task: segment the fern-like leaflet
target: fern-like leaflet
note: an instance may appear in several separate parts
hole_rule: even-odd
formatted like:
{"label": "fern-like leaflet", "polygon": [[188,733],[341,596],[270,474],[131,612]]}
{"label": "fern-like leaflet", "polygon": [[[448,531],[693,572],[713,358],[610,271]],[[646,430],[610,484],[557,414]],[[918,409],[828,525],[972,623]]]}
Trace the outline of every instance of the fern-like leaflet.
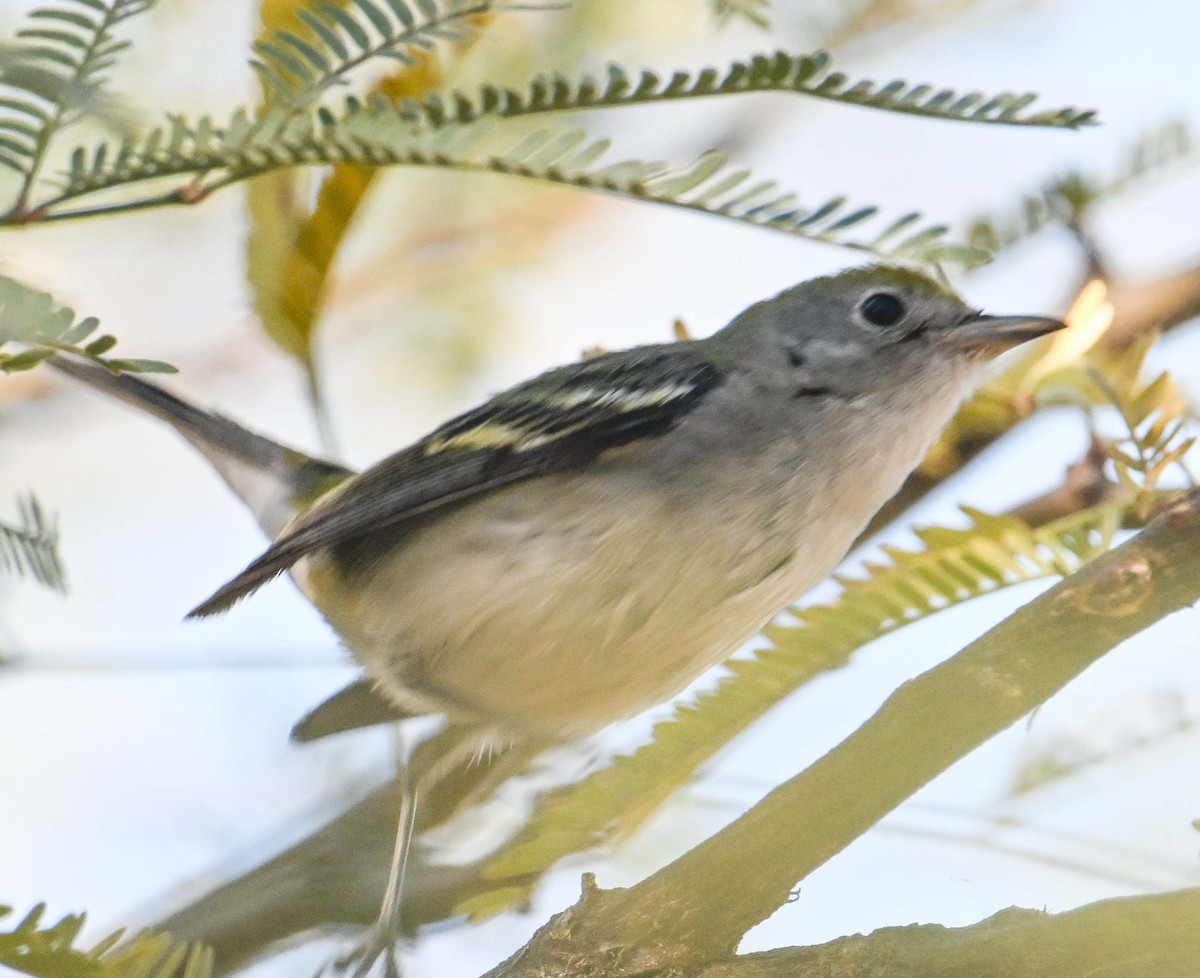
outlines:
{"label": "fern-like leaflet", "polygon": [[633,75],[621,66],[611,65],[603,82],[586,75],[575,80],[560,74],[536,77],[523,91],[484,85],[473,97],[459,91],[435,93],[422,99],[401,101],[402,116],[437,126],[466,123],[487,116],[510,118],[542,113],[596,109],[759,92],[795,93],[851,105],[951,121],[1075,129],[1094,123],[1096,111],[1069,107],[1027,112],[1036,99],[1035,93],[1001,93],[993,96],[895,80],[881,85],[865,79],[854,81],[834,68],[827,52],[793,55],[781,51],[730,63],[723,71],[710,67],[693,72],[677,71],[667,76],[648,70]]}
{"label": "fern-like leaflet", "polygon": [[[1186,398],[1167,373],[1162,373],[1141,388],[1119,393],[1107,380],[1099,380],[1104,397],[1118,410],[1128,436],[1107,446],[1119,483],[1136,497],[1139,517],[1147,520],[1157,503],[1162,478],[1175,465],[1193,485],[1196,481],[1186,467],[1186,458],[1198,440],[1193,433],[1195,417]],[[1092,378],[1098,380],[1097,371],[1093,371]]]}
{"label": "fern-like leaflet", "polygon": [[1069,172],[1049,182],[1039,190],[1025,195],[1013,212],[976,217],[969,226],[968,239],[972,246],[993,252],[1016,244],[1052,225],[1077,225],[1084,213],[1098,202],[1141,184],[1172,166],[1195,160],[1195,150],[1192,137],[1186,125],[1179,121],[1171,121],[1145,132],[1124,151],[1112,174]]}
{"label": "fern-like leaflet", "polygon": [[620,756],[578,784],[547,795],[519,835],[490,860],[484,874],[498,884],[496,890],[471,899],[460,910],[485,915],[511,905],[529,877],[536,878],[561,858],[629,834],[739,733],[813,677],[845,665],[854,652],[875,639],[942,610],[1008,586],[1071,572],[1107,549],[1121,521],[1125,505],[1116,502],[1089,509],[1033,530],[1017,519],[968,511],[973,524],[965,529],[934,528],[917,531],[923,549],[912,551],[886,547],[889,564],[867,563],[863,578],[839,578],[843,591],[832,603],[794,610],[798,624],[776,624],[764,631],[769,645],[746,658],[734,658],[725,664],[731,675],[655,726],[653,740],[631,755]]}
{"label": "fern-like leaflet", "polygon": [[28,577],[48,587],[62,592],[66,591],[66,575],[58,553],[58,534],[56,525],[47,518],[35,497],[25,496],[17,499],[18,518],[15,524],[0,521],[0,570]]}
{"label": "fern-like leaflet", "polygon": [[[86,914],[70,914],[49,925],[43,924],[45,905],[39,904],[9,930],[0,932],[0,965],[37,978],[63,978],[69,976],[92,978],[211,978],[213,971],[212,950],[201,944],[176,941],[170,935],[145,932],[126,940],[124,931],[115,932],[88,949],[81,949],[75,945],[86,922]],[[0,918],[9,916],[12,908],[0,906]]]}
{"label": "fern-like leaflet", "polygon": [[310,105],[350,72],[377,57],[387,57],[412,65],[414,50],[431,48],[437,40],[461,40],[473,19],[488,13],[495,5],[488,0],[418,0],[415,11],[406,0],[354,0],[345,4],[322,0],[311,10],[300,9],[297,14],[308,30],[307,37],[293,31],[281,31],[254,45],[258,58],[251,63],[262,79],[271,104],[293,111]]}
{"label": "fern-like leaflet", "polygon": [[[0,275],[0,372],[11,373],[30,369],[60,352],[67,352],[88,359],[113,372],[171,373],[175,367],[158,360],[117,358],[106,356],[116,344],[116,338],[107,333],[91,340],[100,323],[94,316],[77,319],[73,310],[57,303],[52,296],[6,276]],[[3,348],[15,343],[22,348],[14,353]]]}
{"label": "fern-like leaflet", "polygon": [[22,184],[15,210],[23,210],[53,137],[85,113],[88,106],[96,104],[108,70],[129,42],[113,36],[118,25],[148,10],[155,0],[61,0],[57,5],[38,8],[29,13],[30,24],[17,31],[18,43],[7,52],[3,75],[3,96],[0,100],[0,163],[23,174]]}
{"label": "fern-like leaflet", "polygon": [[432,167],[463,171],[503,173],[701,212],[772,230],[899,259],[973,264],[987,259],[986,253],[944,242],[945,226],[915,227],[920,215],[909,213],[861,237],[850,237],[878,216],[877,207],[852,207],[840,196],[813,207],[801,207],[795,194],[782,190],[772,181],[755,180],[749,170],[730,170],[722,153],[707,153],[685,168],[637,160],[601,164],[609,141],[589,139],[582,130],[538,130],[515,140],[499,127],[451,127],[419,132],[395,105],[380,96],[364,104],[349,98],[342,115],[322,108],[314,118],[273,109],[257,121],[240,111],[223,130],[204,119],[194,126],[175,119],[168,130],[155,130],[140,144],[127,140],[114,152],[104,143],[89,157],[81,150],[74,153],[61,201],[138,181],[198,170],[217,173],[212,190],[283,166],[344,162],[363,164]]}

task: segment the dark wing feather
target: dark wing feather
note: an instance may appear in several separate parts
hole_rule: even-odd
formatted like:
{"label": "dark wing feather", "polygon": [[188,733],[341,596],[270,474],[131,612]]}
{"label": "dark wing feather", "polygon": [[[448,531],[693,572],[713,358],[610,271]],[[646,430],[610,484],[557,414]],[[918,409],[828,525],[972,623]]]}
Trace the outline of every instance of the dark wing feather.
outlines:
{"label": "dark wing feather", "polygon": [[415,445],[385,459],[338,487],[242,572],[189,613],[189,618],[219,613],[293,565],[305,555],[345,543],[435,509],[479,495],[523,479],[580,466],[608,449],[667,432],[724,379],[723,371],[695,351],[692,344],[682,343],[603,355],[556,370],[504,392],[482,406],[443,425]]}

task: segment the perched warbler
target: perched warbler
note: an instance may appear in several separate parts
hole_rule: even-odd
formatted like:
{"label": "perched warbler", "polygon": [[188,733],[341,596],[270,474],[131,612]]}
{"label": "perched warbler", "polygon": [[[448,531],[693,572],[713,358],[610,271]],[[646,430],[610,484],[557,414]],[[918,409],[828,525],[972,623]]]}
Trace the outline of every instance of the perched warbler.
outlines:
{"label": "perched warbler", "polygon": [[279,445],[139,379],[60,357],[60,368],[170,422],[204,454],[251,509],[273,543],[190,614],[218,614],[286,570],[342,638],[367,675],[298,727],[301,739],[387,717],[439,713],[481,738],[577,738],[664,700],[727,656],[785,606],[828,574],[875,512],[919,462],[989,358],[1062,326],[1054,318],[984,316],[927,276],[900,267],[872,266],[808,281],[752,306],[711,337],[607,353],[548,371],[492,398],[359,474]]}

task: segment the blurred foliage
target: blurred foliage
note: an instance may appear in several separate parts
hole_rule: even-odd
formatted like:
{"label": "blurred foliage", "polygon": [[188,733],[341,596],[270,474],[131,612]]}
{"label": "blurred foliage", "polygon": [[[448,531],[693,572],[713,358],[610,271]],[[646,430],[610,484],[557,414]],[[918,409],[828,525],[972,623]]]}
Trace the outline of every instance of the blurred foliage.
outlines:
{"label": "blurred foliage", "polygon": [[916,23],[931,23],[946,19],[981,5],[981,0],[842,0],[834,5],[835,19],[826,31],[827,43],[841,44],[882,32],[887,28],[902,25],[909,27]]}
{"label": "blurred foliage", "polygon": [[771,28],[769,13],[771,0],[712,0],[714,12],[720,24],[724,25],[735,19],[743,19],[764,30]]}
{"label": "blurred foliage", "polygon": [[58,552],[58,534],[56,526],[47,517],[35,497],[27,496],[17,499],[18,514],[16,523],[0,522],[0,570],[26,577],[65,594],[67,577]]}
{"label": "blurred foliage", "polygon": [[[286,352],[298,360],[306,372],[310,395],[327,449],[333,445],[332,423],[325,415],[313,340],[323,311],[334,262],[380,169],[376,166],[347,162],[335,164],[321,178],[311,207],[305,207],[305,176],[298,171],[282,170],[250,182],[246,186],[248,229],[245,270],[263,330]],[[437,84],[441,76],[441,61],[428,51],[415,50],[398,70],[374,82],[370,94],[394,100],[421,96]],[[268,38],[296,22],[323,28],[302,2],[278,0],[262,7],[263,33]]]}
{"label": "blurred foliage", "polygon": [[1010,797],[1032,792],[1110,763],[1131,760],[1138,754],[1160,746],[1170,739],[1192,735],[1200,725],[1195,710],[1178,689],[1164,689],[1151,696],[1128,697],[1106,705],[1085,727],[1074,734],[1054,734],[1029,751],[1013,778]]}
{"label": "blurred foliage", "polygon": [[994,253],[1019,243],[1052,225],[1065,225],[1078,230],[1092,206],[1107,198],[1140,185],[1173,166],[1196,161],[1193,140],[1185,122],[1172,120],[1147,130],[1129,146],[1110,173],[1088,173],[1072,170],[1047,182],[1043,188],[1022,198],[1015,208],[995,214],[976,217],[968,226],[967,240],[972,246]]}
{"label": "blurred foliage", "polygon": [[[0,275],[0,372],[16,372],[30,369],[61,352],[66,352],[88,359],[113,372],[172,373],[176,368],[159,360],[113,358],[105,355],[117,344],[116,338],[108,333],[90,340],[100,325],[95,317],[76,318],[75,311],[57,303],[48,293],[37,290],[7,276]],[[22,348],[17,352],[5,351],[4,346],[15,343]]]}
{"label": "blurred foliage", "polygon": [[102,91],[109,70],[128,43],[113,34],[121,23],[149,10],[154,0],[75,0],[60,6],[35,8],[28,16],[28,25],[16,31],[17,42],[4,46],[0,67],[0,85],[4,90],[0,110],[0,163],[24,175],[16,207],[23,210],[52,139],[65,128],[87,115],[112,115],[112,104]]}
{"label": "blurred foliage", "polygon": [[[116,931],[87,950],[74,946],[87,919],[85,914],[70,914],[51,924],[43,924],[45,905],[39,904],[9,930],[0,929],[0,965],[36,978],[210,978],[213,972],[211,952],[200,943],[175,942],[169,935],[142,933],[124,941],[125,931]],[[12,908],[0,906],[0,919],[10,916]]]}

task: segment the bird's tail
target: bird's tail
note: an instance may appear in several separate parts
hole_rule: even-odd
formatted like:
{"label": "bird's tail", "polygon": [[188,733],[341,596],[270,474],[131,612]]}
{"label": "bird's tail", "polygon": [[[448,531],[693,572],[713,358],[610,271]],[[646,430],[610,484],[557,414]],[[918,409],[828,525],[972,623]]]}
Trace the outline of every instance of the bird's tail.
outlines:
{"label": "bird's tail", "polygon": [[197,408],[159,386],[129,374],[116,374],[94,364],[63,354],[48,361],[56,370],[169,423],[203,455],[250,510],[266,533],[274,538],[299,508],[353,472],[339,465],[312,457],[257,434],[220,415]]}

